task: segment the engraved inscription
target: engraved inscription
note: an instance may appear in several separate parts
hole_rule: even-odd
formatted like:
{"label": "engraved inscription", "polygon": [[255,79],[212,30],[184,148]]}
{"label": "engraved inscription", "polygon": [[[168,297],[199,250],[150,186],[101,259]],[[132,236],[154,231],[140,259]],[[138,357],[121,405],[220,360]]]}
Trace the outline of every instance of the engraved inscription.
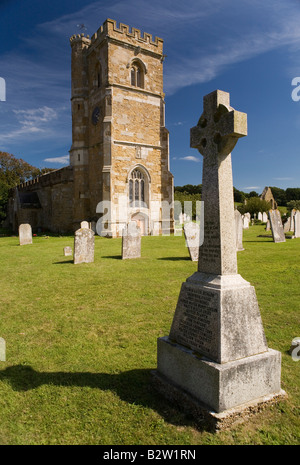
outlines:
{"label": "engraved inscription", "polygon": [[170,336],[174,338],[177,342],[186,346],[194,350],[207,355],[215,355],[217,344],[214,343],[217,326],[218,298],[216,293],[186,286],[180,297],[178,305],[178,318],[175,317],[174,324]]}

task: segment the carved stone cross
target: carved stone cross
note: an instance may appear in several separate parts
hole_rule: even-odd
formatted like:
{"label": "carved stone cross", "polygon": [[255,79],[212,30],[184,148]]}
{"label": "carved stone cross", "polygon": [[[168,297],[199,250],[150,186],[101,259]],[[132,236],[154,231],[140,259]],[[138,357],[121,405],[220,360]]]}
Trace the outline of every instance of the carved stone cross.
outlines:
{"label": "carved stone cross", "polygon": [[228,275],[237,273],[236,243],[235,234],[233,190],[231,158],[231,153],[239,138],[247,135],[247,114],[236,111],[230,107],[229,93],[217,90],[204,97],[204,109],[197,126],[191,129],[191,147],[197,148],[204,157],[203,163],[202,196],[204,203],[204,241],[199,251],[198,271],[218,275]]}

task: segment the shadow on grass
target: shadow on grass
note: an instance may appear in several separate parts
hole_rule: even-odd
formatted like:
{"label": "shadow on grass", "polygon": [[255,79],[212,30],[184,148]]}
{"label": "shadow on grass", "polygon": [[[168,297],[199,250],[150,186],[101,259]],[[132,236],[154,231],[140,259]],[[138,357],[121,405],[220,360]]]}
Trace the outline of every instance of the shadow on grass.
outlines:
{"label": "shadow on grass", "polygon": [[122,255],[117,255],[113,256],[102,256],[101,258],[116,259],[122,259]]}
{"label": "shadow on grass", "polygon": [[158,413],[168,422],[174,425],[181,426],[190,426],[195,427],[195,423],[193,419],[180,411],[180,406],[176,406],[170,403],[161,396],[153,387],[151,382],[152,376],[151,377],[152,370],[148,369],[141,369],[131,370],[117,374],[82,372],[39,372],[35,370],[30,366],[20,365],[12,366],[0,371],[0,381],[8,381],[14,391],[19,391],[23,392],[35,389],[42,385],[61,386],[72,387],[70,386],[86,387],[115,392],[123,401],[134,404],[138,404],[151,409]]}
{"label": "shadow on grass", "polygon": [[71,264],[69,263],[73,264],[74,262],[72,259],[70,260],[55,262],[52,263],[54,264]]}
{"label": "shadow on grass", "polygon": [[189,257],[160,257],[162,258],[157,258],[157,260],[175,261],[180,261],[184,260],[191,261],[191,258]]}

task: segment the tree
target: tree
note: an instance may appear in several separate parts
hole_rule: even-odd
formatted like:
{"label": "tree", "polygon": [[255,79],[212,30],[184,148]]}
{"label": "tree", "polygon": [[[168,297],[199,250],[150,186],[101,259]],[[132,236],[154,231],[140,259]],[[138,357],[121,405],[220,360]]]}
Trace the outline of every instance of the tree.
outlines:
{"label": "tree", "polygon": [[238,207],[238,211],[239,210],[241,214],[248,212],[252,215],[261,212],[268,212],[271,208],[271,207],[270,203],[264,200],[262,200],[258,197],[252,197],[247,200],[247,204]]}
{"label": "tree", "polygon": [[286,198],[286,191],[283,189],[274,186],[269,188],[271,189],[274,198],[278,205],[282,206],[286,206],[287,199]]}
{"label": "tree", "polygon": [[46,168],[40,169],[31,165],[23,160],[15,157],[11,154],[4,152],[0,152],[0,220],[4,219],[6,215],[7,203],[9,194],[9,190],[19,184],[36,177],[47,172],[52,171],[52,169]]}
{"label": "tree", "polygon": [[290,212],[293,209],[300,210],[300,200],[292,200],[288,202],[287,203],[287,207]]}
{"label": "tree", "polygon": [[294,200],[300,200],[300,188],[287,188],[286,191],[286,199],[288,202]]}

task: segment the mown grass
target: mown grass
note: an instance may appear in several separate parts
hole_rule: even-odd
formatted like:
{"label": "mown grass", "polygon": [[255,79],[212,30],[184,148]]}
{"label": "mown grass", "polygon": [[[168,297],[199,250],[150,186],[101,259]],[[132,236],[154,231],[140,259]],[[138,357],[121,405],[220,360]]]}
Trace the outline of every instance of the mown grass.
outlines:
{"label": "mown grass", "polygon": [[6,362],[0,362],[0,409],[1,413],[0,444],[41,444],[164,445],[229,444],[298,444],[300,437],[299,431],[300,395],[299,385],[300,363],[294,362],[287,352],[294,337],[300,336],[299,317],[299,273],[300,239],[288,240],[284,243],[274,244],[270,238],[257,237],[265,231],[261,224],[244,231],[244,251],[238,253],[239,273],[255,286],[267,339],[270,347],[282,352],[282,386],[288,393],[288,399],[266,410],[230,431],[214,434],[196,428],[192,419],[186,417],[152,390],[150,373],[156,366],[156,339],[169,333],[181,283],[198,268],[190,259],[182,237],[142,237],[142,259],[121,260],[121,239],[95,238],[95,263],[74,265],[69,257],[63,257],[63,246],[73,246],[73,237],[35,237],[31,246],[19,246],[17,237],[0,237],[1,314],[0,335],[6,342]]}

